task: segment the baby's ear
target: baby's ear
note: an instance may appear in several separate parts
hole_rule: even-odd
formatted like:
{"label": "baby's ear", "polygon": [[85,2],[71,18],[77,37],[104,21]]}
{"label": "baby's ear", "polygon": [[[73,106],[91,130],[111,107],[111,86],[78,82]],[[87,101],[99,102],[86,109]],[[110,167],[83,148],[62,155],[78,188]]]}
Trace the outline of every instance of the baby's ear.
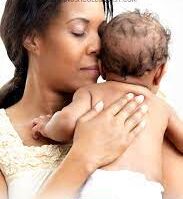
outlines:
{"label": "baby's ear", "polygon": [[107,25],[107,21],[103,21],[100,25],[98,29],[98,33],[101,38],[105,30]]}
{"label": "baby's ear", "polygon": [[161,81],[162,77],[163,77],[167,70],[167,66],[164,64],[160,64],[162,65],[158,66],[156,71],[154,79],[154,83],[155,85],[159,85]]}

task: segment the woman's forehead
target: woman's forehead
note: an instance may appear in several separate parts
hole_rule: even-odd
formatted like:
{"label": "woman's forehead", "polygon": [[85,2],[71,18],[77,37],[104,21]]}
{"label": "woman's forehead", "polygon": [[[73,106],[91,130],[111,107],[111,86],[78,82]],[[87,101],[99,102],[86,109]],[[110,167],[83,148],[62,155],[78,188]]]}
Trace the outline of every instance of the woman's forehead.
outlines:
{"label": "woman's forehead", "polygon": [[81,18],[85,19],[89,21],[103,21],[105,17],[103,5],[104,4],[100,1],[92,2],[93,1],[86,2],[82,1],[74,2],[69,1],[71,0],[66,0],[68,1],[63,2],[61,6],[61,16],[65,18],[65,20],[72,20],[76,18]]}

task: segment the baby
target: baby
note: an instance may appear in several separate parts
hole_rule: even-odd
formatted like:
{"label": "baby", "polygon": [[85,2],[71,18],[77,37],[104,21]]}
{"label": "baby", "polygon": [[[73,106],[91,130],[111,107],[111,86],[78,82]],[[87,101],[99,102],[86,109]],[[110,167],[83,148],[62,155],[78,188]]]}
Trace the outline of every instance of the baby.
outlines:
{"label": "baby", "polygon": [[[166,69],[166,64],[168,56],[168,43],[171,36],[156,19],[151,14],[147,13],[142,14],[138,11],[126,12],[113,18],[109,23],[103,23],[100,28],[101,44],[101,74],[106,81],[105,83],[95,84],[79,89],[74,95],[72,103],[57,112],[52,116],[44,116],[34,119],[33,126],[34,137],[37,138],[41,135],[60,142],[64,142],[72,140],[75,127],[77,120],[85,113],[89,110],[99,101],[103,101],[106,107],[119,98],[123,94],[130,92],[130,88],[132,84],[139,85],[148,88],[154,95],[158,92],[160,81]],[[161,162],[162,156],[162,144],[165,131],[169,127],[167,134],[178,149],[182,149],[183,141],[181,142],[183,138],[183,124],[171,112],[164,102],[159,99],[158,101],[154,100],[148,104],[149,109],[146,118],[147,123],[145,128],[122,155],[113,163],[95,171],[89,178],[79,194],[77,198],[84,199],[118,199],[122,198],[129,199],[155,199],[162,198],[163,188],[161,184],[162,178]],[[137,103],[142,103],[143,96],[135,98]],[[143,111],[147,112],[147,107],[143,105]],[[128,97],[133,98],[132,93]]]}

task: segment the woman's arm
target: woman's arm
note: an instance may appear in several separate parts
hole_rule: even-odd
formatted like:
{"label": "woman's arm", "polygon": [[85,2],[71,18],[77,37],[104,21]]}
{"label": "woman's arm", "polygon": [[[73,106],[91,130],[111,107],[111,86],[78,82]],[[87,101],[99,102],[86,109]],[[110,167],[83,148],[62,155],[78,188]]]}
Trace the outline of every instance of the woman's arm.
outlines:
{"label": "woman's arm", "polygon": [[0,199],[8,199],[7,187],[4,177],[1,172],[0,170]]}
{"label": "woman's arm", "polygon": [[[143,111],[141,114],[141,118],[136,119],[136,113],[142,112],[139,106],[135,99],[128,103],[128,98],[121,98],[109,107],[102,111],[103,105],[101,102],[96,105],[96,107],[81,117],[77,123],[74,136],[73,145],[70,151],[64,160],[59,167],[48,180],[37,195],[35,199],[73,199],[82,187],[82,186],[89,176],[98,168],[106,165],[112,162],[120,156],[127,148],[136,136],[144,128],[140,124],[144,115]],[[134,129],[135,125],[138,127]],[[135,109],[137,111],[134,113]]]}
{"label": "woman's arm", "polygon": [[74,150],[71,149],[65,159],[57,169],[50,177],[46,183],[37,195],[35,199],[73,199],[74,197],[82,186],[87,178],[90,176],[93,171],[89,166],[89,165],[86,159],[79,154],[75,153]]}

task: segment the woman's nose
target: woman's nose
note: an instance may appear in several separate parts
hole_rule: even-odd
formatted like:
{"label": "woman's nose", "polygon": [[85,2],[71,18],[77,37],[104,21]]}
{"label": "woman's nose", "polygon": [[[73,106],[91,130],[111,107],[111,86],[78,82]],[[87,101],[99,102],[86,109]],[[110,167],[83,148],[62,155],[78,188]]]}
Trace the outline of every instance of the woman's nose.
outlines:
{"label": "woman's nose", "polygon": [[101,45],[101,43],[99,35],[98,34],[95,36],[91,37],[89,44],[88,42],[87,50],[87,54],[90,55],[94,55],[98,56],[100,51]]}

